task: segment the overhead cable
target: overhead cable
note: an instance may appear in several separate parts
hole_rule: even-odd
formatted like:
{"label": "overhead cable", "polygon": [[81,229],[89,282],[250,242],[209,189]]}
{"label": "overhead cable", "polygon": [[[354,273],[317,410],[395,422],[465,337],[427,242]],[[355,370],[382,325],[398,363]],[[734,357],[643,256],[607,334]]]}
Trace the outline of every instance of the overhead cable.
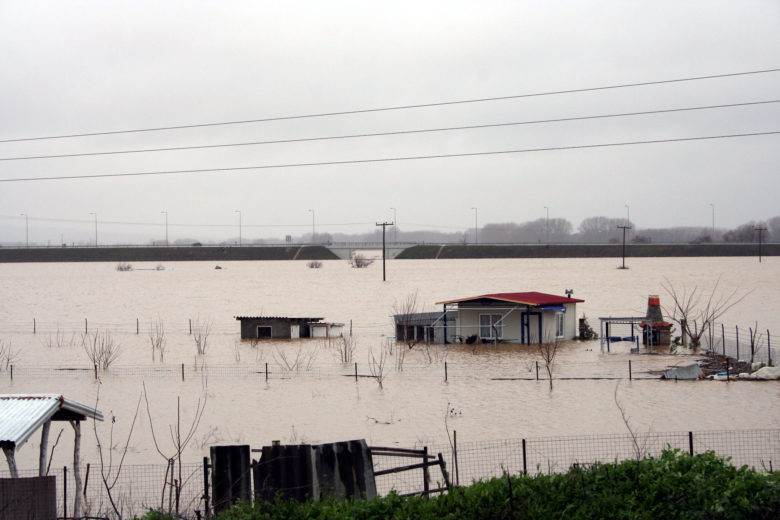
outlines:
{"label": "overhead cable", "polygon": [[178,151],[232,147],[279,144],[373,137],[465,130],[564,122],[668,113],[728,108],[778,103],[780,99],[771,100],[726,104],[632,112],[548,119],[461,126],[368,133],[288,139],[232,143],[155,148],[111,151],[12,157],[0,157],[0,161],[6,161],[79,157]]}
{"label": "overhead cable", "polygon": [[318,113],[229,121],[131,129],[32,137],[5,139],[0,139],[1,143],[72,138],[135,133],[163,131],[210,127],[301,119],[338,116],[392,111],[457,105],[556,95],[588,92],[664,84],[685,82],[779,72],[780,68],[769,69],[671,79],[591,87],[492,97],[418,104]]}

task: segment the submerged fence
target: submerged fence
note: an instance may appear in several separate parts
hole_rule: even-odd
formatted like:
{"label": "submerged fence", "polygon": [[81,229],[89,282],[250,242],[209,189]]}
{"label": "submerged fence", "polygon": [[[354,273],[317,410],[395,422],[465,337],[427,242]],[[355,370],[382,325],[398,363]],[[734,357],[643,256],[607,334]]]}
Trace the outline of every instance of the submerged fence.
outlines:
{"label": "submerged fence", "polygon": [[[707,351],[726,356],[739,360],[754,362],[761,362],[769,364],[777,364],[780,360],[780,343],[773,347],[771,332],[767,329],[762,330],[755,327],[742,327],[736,326],[728,327],[723,324],[715,324],[706,330],[702,338],[702,345]],[[780,337],[775,339],[780,342]]]}
{"label": "submerged fence", "polygon": [[[732,465],[739,467],[745,465],[762,472],[776,471],[780,462],[780,429],[676,432],[523,438],[488,441],[459,442],[455,431],[451,442],[427,445],[428,453],[433,455],[442,454],[452,484],[467,485],[474,481],[499,477],[506,473],[535,475],[566,472],[573,465],[588,466],[598,462],[613,462],[647,456],[658,456],[666,447],[693,454],[711,451],[722,457],[729,457]],[[99,464],[81,466],[81,476],[85,484],[82,501],[82,515],[115,518],[111,500],[126,518],[141,514],[152,508],[175,512],[177,500],[179,513],[187,518],[195,518],[195,510],[205,512],[206,502],[211,493],[209,475],[204,463],[182,463],[180,482],[178,464],[171,470],[170,464],[125,465],[119,472],[115,466],[104,482]],[[394,490],[401,494],[421,491],[425,485],[422,470],[376,476],[377,492],[382,495]],[[57,513],[63,516],[72,516],[74,483],[72,468],[59,468],[50,472],[57,478]],[[374,471],[381,471],[398,464],[390,458],[377,457],[374,461]],[[431,487],[442,487],[443,477],[438,468],[429,468]],[[20,470],[20,476],[37,476],[37,470]],[[0,476],[7,477],[9,472],[3,467]],[[111,499],[106,490],[106,482],[111,488]]]}

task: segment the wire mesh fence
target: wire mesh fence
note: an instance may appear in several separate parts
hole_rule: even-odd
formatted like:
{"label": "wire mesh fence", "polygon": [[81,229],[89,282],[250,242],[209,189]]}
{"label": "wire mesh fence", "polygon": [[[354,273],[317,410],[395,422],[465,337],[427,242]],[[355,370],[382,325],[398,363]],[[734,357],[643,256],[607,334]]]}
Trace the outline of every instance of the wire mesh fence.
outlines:
{"label": "wire mesh fence", "polygon": [[[745,465],[762,472],[776,471],[780,460],[780,429],[679,432],[655,432],[601,435],[522,438],[487,441],[457,442],[455,431],[452,442],[427,444],[428,453],[436,458],[441,452],[447,477],[452,484],[463,485],[509,474],[548,474],[565,472],[574,465],[584,466],[660,455],[663,450],[669,448],[695,454],[711,451],[722,457],[728,457],[732,465],[739,467]],[[206,496],[211,493],[209,479],[204,479],[204,463],[186,463],[181,466],[164,464],[128,465],[106,474],[105,482],[98,464],[83,465],[80,471],[84,489],[81,501],[83,515],[115,518],[114,505],[124,518],[142,514],[150,509],[178,512],[186,518],[194,518],[196,510],[204,511]],[[422,492],[424,484],[423,469],[381,475],[376,477],[377,492],[384,496],[392,491],[402,494]],[[73,512],[75,483],[72,468],[58,468],[51,471],[57,480],[57,512],[65,516],[66,503],[69,517]],[[427,468],[431,490],[445,486],[445,474],[437,465]],[[379,471],[405,464],[392,457],[374,457],[374,470]],[[36,476],[38,470],[19,470],[19,477]],[[8,477],[8,470],[2,469],[0,477]]]}
{"label": "wire mesh fence", "polygon": [[776,364],[780,358],[780,345],[772,346],[772,338],[771,333],[768,329],[762,330],[755,326],[751,327],[729,326],[722,324],[716,324],[706,330],[702,338],[703,345],[708,351],[740,360],[770,364]]}

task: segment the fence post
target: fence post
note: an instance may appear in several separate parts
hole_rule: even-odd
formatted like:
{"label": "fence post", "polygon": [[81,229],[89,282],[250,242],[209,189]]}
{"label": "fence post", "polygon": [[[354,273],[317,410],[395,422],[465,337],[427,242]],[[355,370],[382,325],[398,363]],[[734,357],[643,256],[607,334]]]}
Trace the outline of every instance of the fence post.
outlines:
{"label": "fence post", "polygon": [[354,365],[354,370],[355,380],[357,383],[358,379],[358,373],[357,362],[355,362]]}
{"label": "fence post", "polygon": [[184,363],[181,363],[181,380],[183,381],[185,380]]}
{"label": "fence post", "polygon": [[771,352],[771,348],[770,333],[768,328],[767,330],[767,339],[768,359],[768,364],[770,367],[772,363]]}
{"label": "fence post", "polygon": [[455,478],[456,486],[459,486],[459,470],[457,452],[457,431],[453,429],[453,458],[455,469]]}
{"label": "fence post", "polygon": [[630,382],[632,379],[632,365],[631,360],[628,360],[629,378]]}
{"label": "fence post", "polygon": [[37,319],[33,318],[33,334],[36,334],[37,331],[36,320]]}
{"label": "fence post", "polygon": [[68,518],[67,509],[67,466],[64,466],[63,469],[63,518]]}
{"label": "fence post", "polygon": [[13,380],[13,367],[14,369],[13,365],[10,365],[10,378],[12,382]]}
{"label": "fence post", "polygon": [[721,324],[722,334],[722,351],[724,356],[726,355],[725,342],[725,327],[723,323]]}
{"label": "fence post", "polygon": [[208,519],[210,510],[209,503],[210,499],[209,494],[209,458],[205,456],[203,458],[203,477],[204,495],[203,493],[205,515]]}
{"label": "fence post", "polygon": [[449,381],[448,380],[448,366],[446,361],[444,362],[445,382]]}
{"label": "fence post", "polygon": [[738,326],[735,326],[736,336],[736,359],[739,360],[739,331]]}
{"label": "fence post", "polygon": [[522,449],[523,467],[523,471],[524,475],[527,475],[527,467],[526,446],[526,440],[524,437],[522,440]]}
{"label": "fence post", "polygon": [[138,335],[140,333],[139,318],[137,318],[136,321],[137,326],[137,330],[136,334]]}
{"label": "fence post", "polygon": [[268,378],[268,364],[266,361],[265,366],[265,379],[267,382]]}
{"label": "fence post", "polygon": [[688,432],[689,442],[689,452],[692,457],[694,454],[693,439],[693,435],[692,431],[690,431]]}
{"label": "fence post", "polygon": [[94,376],[97,381],[98,378],[98,368],[96,363],[92,366],[94,366]]}
{"label": "fence post", "polygon": [[89,333],[88,332],[88,321],[86,317],[85,319],[85,334]]}
{"label": "fence post", "polygon": [[536,370],[536,379],[538,382],[539,378],[539,366],[538,361],[535,362]]}
{"label": "fence post", "polygon": [[189,322],[189,333],[191,336],[192,332],[192,320],[190,317]]}
{"label": "fence post", "polygon": [[751,364],[754,360],[754,357],[755,343],[757,332],[754,334],[751,327],[750,329],[749,327],[750,334],[750,338],[751,360]]}
{"label": "fence post", "polygon": [[428,460],[428,448],[426,445],[423,449],[423,477],[424,493],[427,499],[429,496],[429,483]]}

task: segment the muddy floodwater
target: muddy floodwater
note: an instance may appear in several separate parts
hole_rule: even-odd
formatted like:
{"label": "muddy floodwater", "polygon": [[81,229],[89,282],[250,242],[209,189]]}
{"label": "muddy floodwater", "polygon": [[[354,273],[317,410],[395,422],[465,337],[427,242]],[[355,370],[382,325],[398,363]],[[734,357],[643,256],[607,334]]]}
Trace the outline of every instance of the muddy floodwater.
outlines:
{"label": "muddy floodwater", "polygon": [[[647,371],[691,363],[700,356],[688,354],[629,354],[629,343],[616,344],[610,354],[600,352],[599,341],[565,343],[556,360],[554,387],[535,379],[538,356],[534,346],[440,346],[407,348],[393,343],[393,308],[416,291],[421,311],[439,310],[434,302],[495,292],[537,291],[561,294],[568,288],[586,302],[577,306],[578,317],[586,315],[597,330],[599,316],[644,316],[648,294],[660,294],[662,304],[672,303],[661,284],[709,292],[717,283],[720,294],[747,295],[720,320],[723,324],[772,332],[780,344],[780,258],[730,258],[628,258],[629,270],[618,270],[619,259],[547,259],[388,261],[386,282],[382,282],[380,261],[365,269],[351,269],[346,261],[325,261],[320,269],[308,269],[305,262],[223,262],[187,262],[166,264],[167,270],[154,270],[155,264],[133,263],[134,271],[119,272],[114,263],[0,264],[0,340],[6,353],[0,370],[0,393],[56,393],[102,410],[109,420],[97,425],[98,433],[107,440],[112,427],[114,449],[123,447],[141,398],[126,463],[165,463],[154,444],[153,430],[161,452],[172,454],[171,430],[177,423],[177,402],[182,432],[188,431],[199,402],[206,404],[183,458],[196,463],[214,443],[241,443],[259,447],[276,439],[286,442],[314,442],[366,438],[370,444],[407,446],[447,440],[446,428],[457,430],[461,442],[510,438],[626,432],[626,428],[615,403],[615,393],[637,431],[727,430],[780,427],[780,384],[773,382],[660,381]],[[336,342],[316,340],[241,342],[236,315],[307,316],[345,323],[344,334],[352,333],[356,346],[352,363],[341,364]],[[121,353],[108,370],[95,373],[80,342],[85,331],[109,331]],[[163,322],[167,343],[163,361],[153,360],[148,331],[151,320]],[[72,428],[54,425],[50,442],[63,430],[54,465],[71,463]],[[205,355],[197,355],[189,323],[211,323]],[[36,467],[38,434],[18,453],[21,468]],[[370,374],[369,357],[385,350],[386,358],[382,388]],[[82,461],[96,460],[92,423],[86,429]],[[628,380],[628,359],[633,360],[633,380]],[[407,349],[402,364],[398,349]],[[148,403],[141,399],[145,386]]]}

